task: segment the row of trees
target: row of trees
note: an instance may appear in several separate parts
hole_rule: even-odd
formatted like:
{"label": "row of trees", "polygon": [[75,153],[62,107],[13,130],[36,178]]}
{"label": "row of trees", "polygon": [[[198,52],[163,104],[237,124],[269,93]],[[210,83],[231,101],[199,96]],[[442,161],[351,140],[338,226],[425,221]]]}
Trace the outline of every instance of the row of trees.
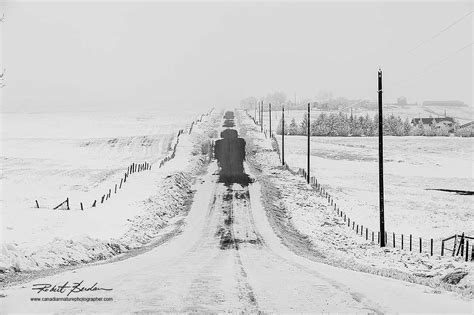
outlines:
{"label": "row of trees", "polygon": [[[343,113],[329,113],[331,114],[321,113],[316,119],[311,121],[310,132],[311,136],[374,136],[378,135],[378,114],[372,118],[368,115],[356,117],[349,116]],[[401,118],[390,115],[383,118],[384,131],[384,135],[395,136],[448,136],[450,133],[450,127],[438,126],[434,120],[432,124],[428,126],[422,124],[421,121],[418,125],[413,126],[408,119],[402,120]],[[308,125],[307,115],[305,113],[301,122],[297,123],[294,117],[289,124],[285,120],[285,134],[292,135],[307,135]],[[473,136],[473,128],[469,130],[456,130],[454,135],[463,136]],[[281,118],[277,128],[277,134],[282,134],[282,122]]]}

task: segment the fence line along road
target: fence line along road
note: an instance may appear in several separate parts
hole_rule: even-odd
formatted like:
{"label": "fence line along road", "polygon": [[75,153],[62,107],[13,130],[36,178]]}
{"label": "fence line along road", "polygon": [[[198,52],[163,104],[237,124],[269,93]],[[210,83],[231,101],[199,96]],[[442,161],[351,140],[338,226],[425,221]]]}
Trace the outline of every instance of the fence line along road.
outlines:
{"label": "fence line along road", "polygon": [[[445,256],[446,252],[450,252],[452,256],[461,256],[466,261],[474,261],[474,237],[466,236],[462,233],[461,235],[454,235],[444,239],[436,245],[433,238],[424,239],[421,237],[414,238],[413,234],[404,235],[406,234],[385,231],[384,239],[387,246],[398,248],[412,252],[427,253],[431,256]],[[340,217],[348,228],[352,229],[357,235],[374,244],[380,244],[380,232],[370,229],[365,225],[358,223],[347,215],[337,204],[333,197],[314,176],[310,176],[309,185],[322,197],[327,201],[328,205],[332,207],[336,216]],[[295,171],[285,162],[284,167],[293,174],[299,175],[306,179],[308,178],[306,169],[300,168]],[[282,157],[280,151],[280,145],[277,138],[273,132],[269,138],[276,144],[273,147],[282,163]],[[246,111],[249,118],[253,121],[255,125],[259,126],[259,122]],[[267,130],[261,130],[268,139]],[[471,247],[468,241],[471,240]],[[447,243],[452,240],[452,244]]]}

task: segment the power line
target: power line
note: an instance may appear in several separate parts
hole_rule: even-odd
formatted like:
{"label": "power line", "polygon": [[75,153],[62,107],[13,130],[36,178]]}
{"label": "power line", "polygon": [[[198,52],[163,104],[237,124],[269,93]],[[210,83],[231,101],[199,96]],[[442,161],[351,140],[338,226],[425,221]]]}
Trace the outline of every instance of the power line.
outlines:
{"label": "power line", "polygon": [[[474,10],[471,10],[448,25],[430,37],[421,42],[417,45],[411,49],[400,55],[404,55],[404,60],[408,54],[412,53],[429,42],[435,39],[445,32],[447,31],[474,13]],[[419,77],[425,72],[435,66],[444,62],[453,56],[457,54],[463,50],[471,46],[474,43],[471,43],[462,47],[456,51],[449,55],[444,57],[437,61],[421,69],[415,73],[415,80]],[[394,83],[400,87],[400,83],[407,83],[414,80],[401,80]]]}
{"label": "power line", "polygon": [[468,44],[459,49],[452,53],[446,56],[438,61],[427,66],[423,68],[423,72],[424,71],[433,67],[437,65],[442,63],[452,57],[465,49],[466,49],[474,44],[474,42],[472,42]]}
{"label": "power line", "polygon": [[455,51],[450,54],[445,56],[437,61],[432,63],[427,66],[426,66],[419,71],[417,75],[416,75],[410,80],[394,82],[393,84],[396,85],[400,86],[400,83],[406,83],[412,81],[414,80],[412,79],[418,79],[421,77],[432,68],[438,65],[443,63],[459,53],[464,50],[474,45],[474,42],[472,42],[468,44]]}
{"label": "power line", "polygon": [[421,47],[430,41],[436,38],[460,22],[473,13],[474,13],[474,10],[473,10],[464,15],[440,31],[435,34],[431,37],[423,41],[419,44],[413,48],[408,51],[408,53],[411,53],[417,49]]}

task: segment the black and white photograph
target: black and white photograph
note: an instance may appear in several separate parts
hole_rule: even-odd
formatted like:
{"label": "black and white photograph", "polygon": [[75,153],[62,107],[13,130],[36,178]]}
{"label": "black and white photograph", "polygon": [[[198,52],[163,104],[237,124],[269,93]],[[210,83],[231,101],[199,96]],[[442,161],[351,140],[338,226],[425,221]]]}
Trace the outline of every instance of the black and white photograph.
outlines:
{"label": "black and white photograph", "polygon": [[473,2],[453,0],[248,1],[244,0],[177,1],[141,0],[0,0],[0,314],[128,314],[133,313],[256,314],[474,314],[474,206]]}

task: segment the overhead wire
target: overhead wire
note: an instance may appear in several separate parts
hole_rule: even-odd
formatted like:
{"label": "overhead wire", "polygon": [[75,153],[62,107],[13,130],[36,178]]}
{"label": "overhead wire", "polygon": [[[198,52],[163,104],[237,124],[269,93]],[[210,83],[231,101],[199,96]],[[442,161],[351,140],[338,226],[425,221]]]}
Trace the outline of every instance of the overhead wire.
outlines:
{"label": "overhead wire", "polygon": [[[441,64],[448,60],[462,51],[472,46],[474,42],[468,44],[445,56],[441,58],[437,61],[425,66],[418,70],[416,74],[408,79],[400,80],[393,83],[395,85],[401,87],[400,83],[406,83],[411,82],[415,79],[418,79],[428,72],[430,72],[429,70],[440,64]],[[412,53],[416,50],[425,45],[431,41],[437,38],[442,34],[446,32],[453,27],[474,13],[474,10],[471,10],[442,29],[416,46],[406,52],[408,54]]]}
{"label": "overhead wire", "polygon": [[419,48],[423,46],[427,43],[435,39],[441,35],[443,33],[450,29],[454,26],[459,23],[463,20],[469,16],[474,13],[474,10],[467,13],[450,24],[446,27],[439,31],[429,38],[423,41],[419,44],[413,48],[408,51],[407,53],[411,53]]}

